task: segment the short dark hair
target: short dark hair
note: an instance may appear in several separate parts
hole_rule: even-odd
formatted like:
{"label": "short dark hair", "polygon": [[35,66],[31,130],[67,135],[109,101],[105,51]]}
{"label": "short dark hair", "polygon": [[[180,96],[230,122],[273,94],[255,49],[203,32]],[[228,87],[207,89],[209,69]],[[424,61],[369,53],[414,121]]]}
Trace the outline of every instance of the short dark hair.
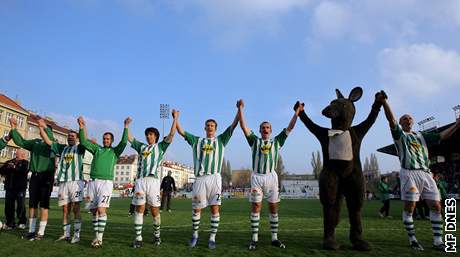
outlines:
{"label": "short dark hair", "polygon": [[155,134],[156,138],[156,142],[154,143],[157,143],[158,142],[160,133],[159,132],[157,128],[152,127],[148,127],[147,129],[146,127],[144,134],[145,132],[145,136],[146,136],[151,133]]}
{"label": "short dark hair", "polygon": [[216,128],[217,128],[217,124],[216,120],[212,119],[209,119],[205,121],[205,125],[209,122],[213,122],[214,123]]}
{"label": "short dark hair", "polygon": [[68,134],[71,134],[72,133],[77,135],[77,137],[79,133],[74,130],[69,130]]}
{"label": "short dark hair", "polygon": [[114,141],[114,137],[113,133],[109,132],[105,132],[103,135],[103,136],[108,135],[110,135],[112,141]]}
{"label": "short dark hair", "polygon": [[271,128],[271,123],[267,121],[263,121],[259,126],[260,130],[264,124],[266,124],[270,125]]}

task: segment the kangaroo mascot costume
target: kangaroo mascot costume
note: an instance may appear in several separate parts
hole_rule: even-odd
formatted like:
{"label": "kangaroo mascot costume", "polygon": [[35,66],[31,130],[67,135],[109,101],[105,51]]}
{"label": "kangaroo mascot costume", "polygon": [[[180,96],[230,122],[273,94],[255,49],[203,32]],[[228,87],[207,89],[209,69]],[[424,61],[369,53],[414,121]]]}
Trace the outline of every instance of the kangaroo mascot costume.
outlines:
{"label": "kangaroo mascot costume", "polygon": [[380,110],[385,95],[383,91],[377,93],[370,113],[364,121],[355,126],[351,126],[356,111],[353,103],[360,99],[363,93],[362,88],[357,87],[352,90],[347,98],[336,88],[337,99],[333,100],[321,113],[331,120],[332,128],[325,128],[316,124],[308,117],[304,111],[300,113],[299,117],[311,133],[315,135],[321,144],[323,159],[323,168],[319,178],[320,200],[323,207],[323,222],[324,229],[323,248],[329,250],[338,250],[339,246],[335,239],[335,229],[338,224],[343,196],[345,196],[349,216],[350,228],[349,237],[355,250],[366,251],[371,250],[370,244],[362,239],[361,211],[364,198],[364,180],[360,158],[360,149],[363,138],[375,121]]}

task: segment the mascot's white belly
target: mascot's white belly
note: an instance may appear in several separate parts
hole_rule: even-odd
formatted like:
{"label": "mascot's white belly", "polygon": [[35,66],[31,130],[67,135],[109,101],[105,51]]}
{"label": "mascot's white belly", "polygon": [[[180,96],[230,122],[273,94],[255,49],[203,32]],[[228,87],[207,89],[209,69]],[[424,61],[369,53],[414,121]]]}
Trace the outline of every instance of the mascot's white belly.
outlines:
{"label": "mascot's white belly", "polygon": [[328,146],[329,158],[331,160],[340,160],[351,161],[353,158],[353,153],[351,136],[349,131],[335,130],[328,130],[329,142],[329,148]]}

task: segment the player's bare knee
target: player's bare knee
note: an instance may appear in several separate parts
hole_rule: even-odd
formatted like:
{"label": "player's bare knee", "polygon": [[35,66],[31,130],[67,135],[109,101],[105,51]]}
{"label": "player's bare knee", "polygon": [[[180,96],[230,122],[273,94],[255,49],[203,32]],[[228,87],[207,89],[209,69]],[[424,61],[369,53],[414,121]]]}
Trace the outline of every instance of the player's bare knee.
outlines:
{"label": "player's bare knee", "polygon": [[140,213],[144,213],[145,209],[145,205],[137,205],[135,209],[136,209],[136,212]]}
{"label": "player's bare knee", "polygon": [[274,214],[278,213],[278,203],[269,203],[269,209],[270,213]]}
{"label": "player's bare knee", "polygon": [[430,210],[440,213],[441,211],[441,205],[439,201],[428,200],[427,203],[430,209]]}
{"label": "player's bare knee", "polygon": [[413,213],[416,206],[416,202],[412,201],[405,201],[404,204],[404,211],[406,211],[406,212],[411,214]]}
{"label": "player's bare knee", "polygon": [[159,208],[157,207],[152,207],[150,208],[152,216],[155,217],[159,215]]}
{"label": "player's bare knee", "polygon": [[261,211],[262,203],[260,202],[256,203],[255,201],[253,204],[252,202],[251,209],[252,213],[260,213]]}
{"label": "player's bare knee", "polygon": [[219,214],[219,205],[214,205],[212,206],[211,207],[211,214],[215,215],[218,214]]}

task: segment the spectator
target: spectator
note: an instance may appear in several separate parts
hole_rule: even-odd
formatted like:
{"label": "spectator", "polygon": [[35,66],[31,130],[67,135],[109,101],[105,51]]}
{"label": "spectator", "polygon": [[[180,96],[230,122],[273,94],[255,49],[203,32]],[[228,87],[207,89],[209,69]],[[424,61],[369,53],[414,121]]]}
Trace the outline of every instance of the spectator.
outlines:
{"label": "spectator", "polygon": [[[6,223],[3,228],[7,230],[14,228],[16,226],[14,214],[15,212],[18,219],[18,228],[23,229],[26,227],[25,203],[25,199],[27,184],[27,176],[29,171],[28,167],[29,163],[26,159],[25,151],[19,148],[16,153],[16,158],[8,161],[0,168],[0,174],[5,177],[4,184],[6,193],[5,196],[5,209]],[[15,205],[17,206],[15,211]]]}
{"label": "spectator", "polygon": [[164,177],[162,181],[160,190],[162,190],[162,198],[160,210],[164,210],[163,209],[166,204],[167,208],[167,212],[171,212],[171,197],[172,193],[176,191],[176,188],[174,179],[171,175],[171,171],[168,171],[168,175]]}

